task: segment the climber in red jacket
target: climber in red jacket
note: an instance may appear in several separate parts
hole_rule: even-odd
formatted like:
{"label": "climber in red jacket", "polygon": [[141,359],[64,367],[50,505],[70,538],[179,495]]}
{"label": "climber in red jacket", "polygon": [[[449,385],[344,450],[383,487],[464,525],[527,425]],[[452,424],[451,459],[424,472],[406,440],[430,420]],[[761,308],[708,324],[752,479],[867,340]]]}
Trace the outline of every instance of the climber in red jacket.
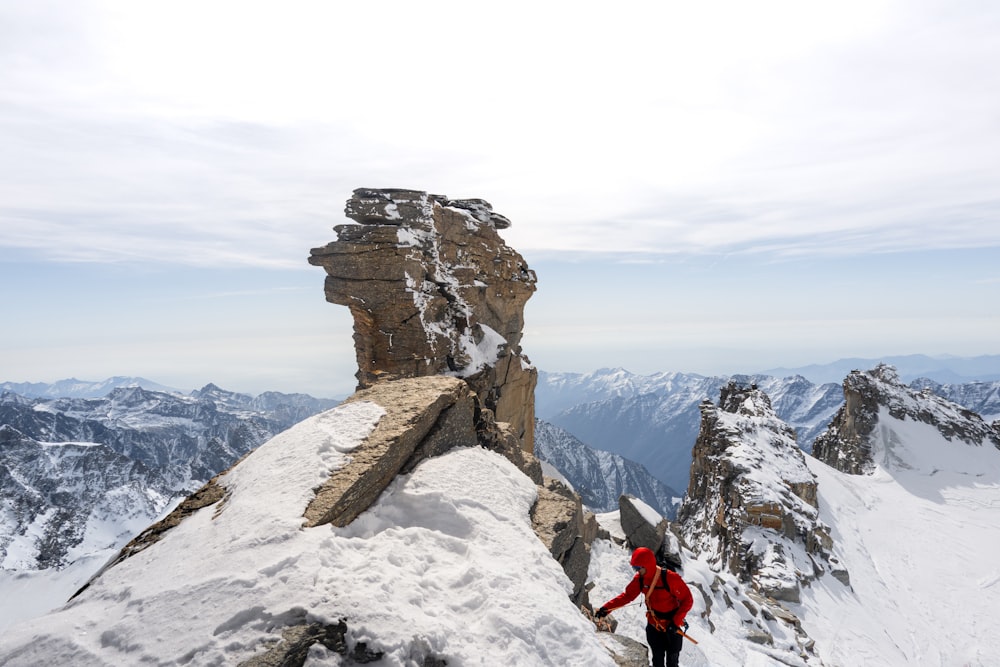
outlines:
{"label": "climber in red jacket", "polygon": [[645,595],[647,613],[646,637],[652,656],[652,667],[678,667],[683,638],[679,631],[686,627],[685,618],[693,603],[693,598],[688,586],[675,571],[658,567],[653,551],[641,546],[633,552],[630,562],[637,574],[627,586],[624,592],[606,603],[595,613],[595,618],[603,618],[610,612],[631,602],[641,593]]}

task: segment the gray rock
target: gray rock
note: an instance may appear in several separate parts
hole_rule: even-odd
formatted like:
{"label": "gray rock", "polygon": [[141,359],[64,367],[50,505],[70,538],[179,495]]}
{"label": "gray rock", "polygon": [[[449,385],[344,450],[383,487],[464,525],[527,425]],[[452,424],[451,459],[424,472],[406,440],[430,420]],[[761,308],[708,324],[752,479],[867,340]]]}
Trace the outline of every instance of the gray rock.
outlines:
{"label": "gray rock", "polygon": [[586,587],[586,582],[589,565],[590,544],[584,539],[585,526],[584,513],[579,496],[558,480],[545,477],[545,484],[538,489],[538,499],[532,510],[531,516],[533,529],[552,555],[562,566],[567,575],[573,583],[574,589],[571,598],[578,605],[589,603]]}
{"label": "gray rock", "polygon": [[647,547],[655,553],[659,551],[664,542],[664,538],[667,532],[668,522],[662,518],[655,526],[650,524],[636,507],[631,496],[623,495],[619,498],[620,522],[629,548],[633,549],[641,547]]}
{"label": "gray rock", "polygon": [[649,663],[649,656],[647,647],[643,644],[627,637],[610,633],[601,635],[609,640],[606,644],[612,644],[609,649],[616,664],[622,667],[648,667]]}
{"label": "gray rock", "polygon": [[509,423],[524,450],[533,452],[534,392],[538,374],[521,350],[524,304],[535,291],[536,277],[519,254],[507,245],[495,230],[511,224],[482,199],[452,199],[415,190],[361,188],[347,201],[345,215],[361,224],[337,225],[338,240],[312,251],[308,262],[326,269],[325,294],[329,302],[347,306],[353,315],[359,388],[369,387],[384,379],[446,374],[461,377],[470,385],[482,405],[495,413],[497,421]]}

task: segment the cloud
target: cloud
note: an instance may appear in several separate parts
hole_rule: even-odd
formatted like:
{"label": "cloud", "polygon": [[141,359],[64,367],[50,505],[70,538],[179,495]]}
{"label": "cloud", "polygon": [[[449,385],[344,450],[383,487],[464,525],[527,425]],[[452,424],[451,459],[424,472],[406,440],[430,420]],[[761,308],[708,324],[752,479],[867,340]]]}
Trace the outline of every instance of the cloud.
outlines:
{"label": "cloud", "polygon": [[488,199],[515,223],[506,238],[522,252],[659,254],[749,252],[779,255],[847,254],[1000,245],[995,185],[1000,179],[1000,138],[995,121],[998,10],[971,3],[843,3],[827,8],[792,2],[710,4],[652,3],[601,13],[559,3],[476,9],[466,3],[390,3],[377,9],[354,3],[297,3],[293,6],[247,3],[97,3],[5,6],[0,37],[0,222],[6,249],[56,261],[156,262],[202,266],[298,267],[308,249],[333,239],[329,227],[343,222],[342,205],[354,187],[409,187]]}

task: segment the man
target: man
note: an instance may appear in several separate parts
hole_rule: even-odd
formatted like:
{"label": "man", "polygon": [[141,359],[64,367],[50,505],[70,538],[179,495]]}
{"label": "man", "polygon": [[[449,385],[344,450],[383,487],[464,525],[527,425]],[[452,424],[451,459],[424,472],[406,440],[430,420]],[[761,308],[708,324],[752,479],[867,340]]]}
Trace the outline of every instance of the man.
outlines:
{"label": "man", "polygon": [[631,603],[641,592],[645,595],[647,624],[646,629],[647,644],[652,652],[652,667],[679,667],[679,656],[683,643],[683,637],[679,632],[685,625],[684,620],[693,603],[693,598],[688,586],[675,571],[658,567],[653,553],[649,548],[641,547],[632,552],[631,563],[636,575],[627,586],[624,592],[601,606],[595,614],[595,618],[603,618],[610,612]]}

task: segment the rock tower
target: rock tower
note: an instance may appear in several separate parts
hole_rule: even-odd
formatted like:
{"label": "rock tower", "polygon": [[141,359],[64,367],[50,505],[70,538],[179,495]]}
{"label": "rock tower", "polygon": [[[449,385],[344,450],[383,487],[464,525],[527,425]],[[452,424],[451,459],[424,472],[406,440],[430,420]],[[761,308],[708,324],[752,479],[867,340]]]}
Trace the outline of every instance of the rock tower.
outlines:
{"label": "rock tower", "polygon": [[353,316],[359,390],[386,379],[450,374],[465,380],[479,399],[480,406],[493,412],[497,421],[508,423],[525,451],[533,451],[534,393],[538,373],[521,350],[524,305],[536,289],[536,276],[520,255],[505,243],[496,231],[510,226],[510,220],[494,212],[490,204],[482,199],[453,199],[421,191],[400,189],[357,189],[347,202],[345,213],[353,222],[336,226],[337,241],[311,251],[309,262],[326,270],[325,295],[328,302],[347,306]]}

